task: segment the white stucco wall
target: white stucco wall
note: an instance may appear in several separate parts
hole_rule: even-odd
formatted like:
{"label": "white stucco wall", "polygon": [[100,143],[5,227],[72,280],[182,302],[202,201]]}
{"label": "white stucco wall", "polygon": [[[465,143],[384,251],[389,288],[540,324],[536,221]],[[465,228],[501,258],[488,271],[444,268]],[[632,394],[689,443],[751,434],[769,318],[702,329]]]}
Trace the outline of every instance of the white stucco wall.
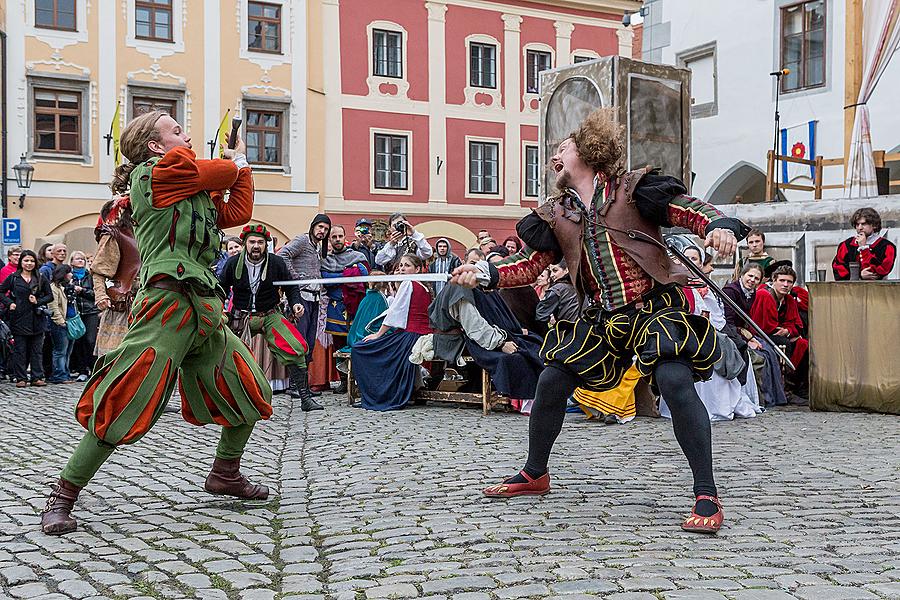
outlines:
{"label": "white stucco wall", "polygon": [[[779,7],[789,2],[778,0],[751,0],[736,2],[710,2],[706,0],[656,0],[648,4],[660,13],[653,21],[669,22],[670,44],[662,48],[662,63],[675,64],[678,52],[716,41],[717,115],[692,119],[693,170],[697,173],[692,192],[707,198],[717,180],[737,163],[745,161],[766,172],[766,151],[772,147],[774,129],[775,83],[769,72],[779,69]],[[781,127],[787,127],[818,119],[816,153],[826,158],[841,157],[843,152],[844,60],[844,0],[826,0],[826,87],[782,96],[780,101]],[[900,145],[900,111],[896,107],[900,91],[900,60],[894,57],[869,103],[873,148],[890,151]],[[825,167],[824,183],[842,183],[842,167]],[[812,192],[785,192],[789,200],[812,199]],[[824,192],[826,198],[841,197],[841,189]]]}

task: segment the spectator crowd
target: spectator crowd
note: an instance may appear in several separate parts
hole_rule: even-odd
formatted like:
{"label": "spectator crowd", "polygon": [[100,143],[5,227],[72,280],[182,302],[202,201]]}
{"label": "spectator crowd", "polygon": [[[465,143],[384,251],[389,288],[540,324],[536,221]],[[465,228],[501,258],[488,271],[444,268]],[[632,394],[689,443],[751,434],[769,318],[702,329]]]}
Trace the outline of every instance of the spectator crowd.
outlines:
{"label": "spectator crowd", "polygon": [[[465,390],[481,383],[473,368],[488,371],[494,389],[520,411],[528,414],[543,364],[538,354],[544,337],[557,321],[574,321],[585,307],[564,261],[550,266],[531,286],[498,290],[466,289],[442,280],[328,284],[327,279],[360,275],[450,274],[462,264],[508,260],[526,249],[515,235],[500,242],[483,229],[474,246],[457,256],[448,238],[440,237],[433,245],[400,212],[390,216],[384,241],[377,240],[372,220],[360,218],[351,232],[320,213],[304,233],[276,248],[262,225],[223,240],[221,258],[211,267],[229,295],[227,321],[247,341],[276,390],[287,390],[304,401],[303,410],[322,409],[313,398],[326,388],[345,393],[351,376],[359,392],[358,407],[391,411],[412,402],[417,388]],[[139,266],[128,211],[112,200],[105,205],[96,232],[97,252],[70,251],[64,243],[45,244],[36,252],[18,247],[9,248],[0,272],[0,374],[18,387],[84,382],[98,359],[119,343],[126,329]],[[751,417],[770,406],[808,401],[808,295],[789,260],[776,260],[766,252],[764,232],[754,228],[746,238],[748,252],[723,290],[797,367],[788,370],[771,343],[757,335],[752,324],[697,279],[682,290],[693,313],[710,319],[724,352],[710,380],[695,384],[712,420]],[[873,208],[855,211],[850,223],[857,233],[838,245],[832,266],[835,280],[880,280],[889,275],[895,262],[896,246],[881,235],[881,218]],[[571,409],[613,424],[633,419],[641,382],[635,371],[627,373],[618,389],[599,394],[577,389]],[[713,258],[698,241],[679,235],[681,252],[706,273],[713,272]],[[296,285],[274,283],[288,277],[293,280],[326,280]],[[665,398],[659,398],[659,414],[668,416]],[[268,341],[254,340],[272,328]],[[260,319],[278,315],[272,326]]]}

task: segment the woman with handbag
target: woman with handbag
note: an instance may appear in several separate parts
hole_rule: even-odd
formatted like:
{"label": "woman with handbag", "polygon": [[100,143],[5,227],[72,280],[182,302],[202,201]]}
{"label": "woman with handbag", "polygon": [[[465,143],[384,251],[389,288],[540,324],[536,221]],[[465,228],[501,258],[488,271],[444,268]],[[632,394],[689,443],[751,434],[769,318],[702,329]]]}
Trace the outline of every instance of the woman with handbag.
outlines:
{"label": "woman with handbag", "polygon": [[28,367],[31,367],[30,379],[32,386],[45,386],[42,358],[42,352],[44,337],[44,323],[49,310],[47,305],[53,298],[49,282],[37,272],[37,256],[32,250],[25,250],[20,255],[18,269],[0,284],[0,303],[8,309],[8,323],[14,339],[13,351],[11,360],[12,372],[17,387],[25,387],[29,380]]}
{"label": "woman with handbag", "polygon": [[72,283],[74,289],[75,309],[80,316],[85,328],[85,334],[75,340],[70,363],[70,371],[79,383],[85,381],[91,373],[96,359],[94,352],[99,326],[100,316],[99,311],[95,303],[95,295],[91,274],[87,265],[87,257],[84,252],[76,251],[71,254],[70,261],[73,276]]}
{"label": "woman with handbag", "polygon": [[[84,333],[84,328],[75,306],[74,290],[71,284],[73,275],[71,267],[65,263],[54,268],[50,287],[52,292],[50,334],[53,345],[53,353],[52,357],[53,371],[47,383],[60,384],[72,382],[69,372],[69,362],[74,345],[74,341],[79,335]],[[73,323],[72,332],[70,336],[69,320]]]}

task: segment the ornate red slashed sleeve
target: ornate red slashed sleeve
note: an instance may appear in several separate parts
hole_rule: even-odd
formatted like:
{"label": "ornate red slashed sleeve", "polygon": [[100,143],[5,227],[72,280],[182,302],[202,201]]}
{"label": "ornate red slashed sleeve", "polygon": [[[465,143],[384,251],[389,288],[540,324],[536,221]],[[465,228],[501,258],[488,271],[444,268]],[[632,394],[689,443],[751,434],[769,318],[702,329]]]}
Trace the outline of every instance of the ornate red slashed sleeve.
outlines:
{"label": "ornate red slashed sleeve", "polygon": [[837,248],[836,254],[832,263],[833,274],[836,281],[849,280],[850,276],[848,265],[850,261],[851,251],[851,245],[854,238],[850,238],[841,242]]}
{"label": "ornate red slashed sleeve", "polygon": [[896,245],[883,238],[879,238],[874,245],[866,249],[860,251],[860,257],[861,269],[868,268],[880,278],[882,279],[889,275],[893,267],[896,256]]}
{"label": "ornate red slashed sleeve", "polygon": [[555,256],[553,252],[547,251],[536,251],[526,247],[521,251],[496,263],[489,263],[491,278],[490,287],[506,288],[526,286],[536,281],[541,272],[555,262]]}

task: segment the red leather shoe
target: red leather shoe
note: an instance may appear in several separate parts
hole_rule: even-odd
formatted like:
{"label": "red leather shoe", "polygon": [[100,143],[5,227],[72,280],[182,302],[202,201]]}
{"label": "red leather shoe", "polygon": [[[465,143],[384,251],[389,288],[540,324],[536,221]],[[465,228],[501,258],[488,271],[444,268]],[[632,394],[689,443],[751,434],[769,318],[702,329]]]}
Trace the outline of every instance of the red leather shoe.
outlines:
{"label": "red leather shoe", "polygon": [[692,509],[691,515],[682,523],[682,529],[689,532],[713,534],[717,533],[723,524],[724,518],[724,514],[722,506],[718,498],[707,495],[698,495],[695,500],[707,500],[712,502],[718,507],[718,511],[711,516],[707,517],[699,515]]}
{"label": "red leather shoe", "polygon": [[484,489],[483,494],[488,497],[497,498],[507,498],[519,496],[540,496],[549,493],[550,487],[549,472],[535,479],[531,477],[523,470],[519,474],[526,479],[526,483],[508,483],[511,478],[507,478],[504,482]]}

